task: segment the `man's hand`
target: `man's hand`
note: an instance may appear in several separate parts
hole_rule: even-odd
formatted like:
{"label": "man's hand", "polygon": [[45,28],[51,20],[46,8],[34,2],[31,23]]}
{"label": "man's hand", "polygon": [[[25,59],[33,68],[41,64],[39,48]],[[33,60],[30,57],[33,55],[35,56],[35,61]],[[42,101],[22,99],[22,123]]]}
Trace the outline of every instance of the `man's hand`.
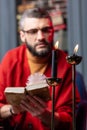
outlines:
{"label": "man's hand", "polygon": [[39,98],[35,96],[27,95],[25,99],[21,101],[21,104],[20,105],[22,109],[26,110],[26,111],[31,113],[33,116],[37,116],[37,117],[41,115],[45,110],[47,107],[46,103]]}
{"label": "man's hand", "polygon": [[18,106],[13,106],[9,104],[5,105],[3,105],[0,109],[0,117],[2,118],[6,118],[13,115],[18,114],[23,111],[24,111],[20,106],[16,107]]}
{"label": "man's hand", "polygon": [[[25,99],[21,101],[21,105],[20,103],[21,108],[28,112],[32,114],[32,116],[34,116],[38,117],[41,121],[42,122],[44,122],[42,123],[49,127],[51,127],[51,110],[49,110],[45,102],[43,101],[39,98],[35,96],[27,95]],[[55,120],[54,118],[55,122],[55,126],[58,125],[59,121],[59,117],[58,113],[55,113]]]}

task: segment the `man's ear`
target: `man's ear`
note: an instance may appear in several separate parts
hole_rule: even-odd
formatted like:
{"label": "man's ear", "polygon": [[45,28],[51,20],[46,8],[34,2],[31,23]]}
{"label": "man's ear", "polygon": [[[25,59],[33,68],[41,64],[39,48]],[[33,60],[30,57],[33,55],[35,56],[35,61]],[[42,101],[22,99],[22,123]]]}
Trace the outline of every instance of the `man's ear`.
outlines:
{"label": "man's ear", "polygon": [[25,42],[25,33],[22,31],[20,31],[20,38],[22,42]]}

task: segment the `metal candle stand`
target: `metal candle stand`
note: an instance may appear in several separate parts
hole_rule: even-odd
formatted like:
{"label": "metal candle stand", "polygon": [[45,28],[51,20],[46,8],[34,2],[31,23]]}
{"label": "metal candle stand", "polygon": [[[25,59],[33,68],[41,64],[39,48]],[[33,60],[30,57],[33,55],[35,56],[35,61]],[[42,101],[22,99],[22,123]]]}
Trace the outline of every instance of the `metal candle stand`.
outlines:
{"label": "metal candle stand", "polygon": [[62,81],[62,79],[60,78],[48,78],[46,79],[49,86],[52,86],[52,111],[51,124],[51,130],[54,130],[54,113],[55,99],[55,87],[59,85]]}
{"label": "metal candle stand", "polygon": [[73,116],[73,130],[76,130],[76,121],[75,114],[76,116],[75,112],[75,108],[76,104],[75,99],[76,98],[75,91],[75,65],[79,64],[81,62],[82,58],[82,57],[74,54],[71,56],[67,56],[66,59],[68,63],[72,65],[72,98],[73,102],[72,100],[73,104],[72,102]]}

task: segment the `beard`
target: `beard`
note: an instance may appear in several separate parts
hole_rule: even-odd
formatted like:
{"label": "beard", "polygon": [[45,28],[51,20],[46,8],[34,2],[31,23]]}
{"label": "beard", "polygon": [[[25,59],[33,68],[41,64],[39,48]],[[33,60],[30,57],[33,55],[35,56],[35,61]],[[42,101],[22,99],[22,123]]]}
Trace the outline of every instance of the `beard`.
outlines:
{"label": "beard", "polygon": [[37,52],[36,47],[40,42],[37,43],[33,46],[30,45],[30,43],[26,42],[26,45],[29,51],[35,56],[40,57],[44,57],[50,54],[52,50],[52,46],[53,42],[49,43],[48,42],[44,40],[45,41],[41,41],[44,43],[45,46],[46,44],[46,48],[40,51],[38,51]]}

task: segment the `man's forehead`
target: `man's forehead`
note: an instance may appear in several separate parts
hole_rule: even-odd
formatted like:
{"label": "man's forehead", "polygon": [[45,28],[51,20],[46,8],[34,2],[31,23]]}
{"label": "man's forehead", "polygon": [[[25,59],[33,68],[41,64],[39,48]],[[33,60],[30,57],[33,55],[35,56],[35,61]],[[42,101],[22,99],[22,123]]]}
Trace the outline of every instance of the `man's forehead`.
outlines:
{"label": "man's forehead", "polygon": [[49,25],[52,26],[52,23],[50,19],[46,18],[26,18],[24,21],[24,27],[25,29],[30,28],[35,28],[40,27],[38,28],[42,27],[47,26]]}

